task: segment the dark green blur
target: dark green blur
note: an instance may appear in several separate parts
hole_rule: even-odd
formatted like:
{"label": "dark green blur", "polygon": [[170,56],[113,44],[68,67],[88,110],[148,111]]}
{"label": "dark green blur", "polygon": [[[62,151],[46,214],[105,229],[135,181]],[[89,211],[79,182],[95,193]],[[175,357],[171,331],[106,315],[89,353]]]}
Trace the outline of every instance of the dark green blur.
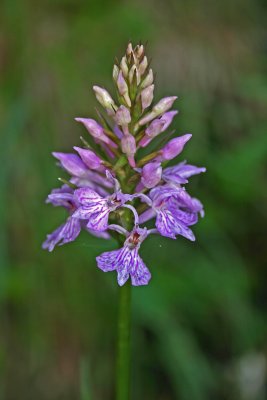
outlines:
{"label": "dark green blur", "polygon": [[82,126],[74,121],[74,117],[96,117],[92,84],[102,85],[112,92],[112,67],[114,59],[123,55],[128,40],[148,42],[148,51],[156,77],[155,99],[168,95],[179,95],[176,105],[180,112],[173,125],[179,134],[190,132],[194,135],[180,159],[207,167],[207,173],[192,178],[187,190],[205,204],[206,216],[194,229],[197,237],[196,244],[180,237],[176,241],[151,236],[144,244],[140,253],[154,276],[148,287],[133,288],[132,400],[266,400],[267,372],[267,298],[266,293],[267,225],[267,3],[262,0],[196,0],[96,1],[74,0],[2,0],[0,7],[0,126],[1,130],[0,167],[0,400],[114,400],[116,326],[118,290],[115,273],[105,274],[96,268],[95,256],[104,251],[114,249],[117,243],[98,240],[84,233],[73,243],[57,248],[51,255],[40,248],[45,236],[63,222],[66,213],[43,203],[52,187],[58,187],[60,172],[51,156],[52,151],[71,151],[72,146],[80,144],[79,136],[86,133]]}

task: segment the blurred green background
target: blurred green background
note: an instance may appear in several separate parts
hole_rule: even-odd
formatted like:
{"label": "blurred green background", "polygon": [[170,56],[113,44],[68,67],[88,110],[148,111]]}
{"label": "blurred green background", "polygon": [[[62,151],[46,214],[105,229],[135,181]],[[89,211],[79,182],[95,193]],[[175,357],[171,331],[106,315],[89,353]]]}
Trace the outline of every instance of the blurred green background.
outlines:
{"label": "blurred green background", "polygon": [[266,295],[267,149],[267,3],[263,0],[186,1],[168,0],[125,1],[45,0],[2,0],[0,16],[1,143],[0,196],[0,305],[1,318],[0,339],[0,398],[4,400],[114,400],[114,371],[118,288],[114,274],[104,274],[96,268],[95,258],[100,252],[115,248],[115,243],[98,240],[84,233],[73,243],[57,248],[51,255],[40,248],[45,236],[64,220],[65,212],[44,204],[45,197],[52,187],[58,186],[59,173],[50,151],[70,151],[73,145],[79,145],[79,136],[86,132],[74,120],[75,116],[95,117],[96,102],[91,89],[93,84],[103,85],[112,92],[111,72],[115,56],[122,57],[128,40],[148,42],[148,51],[156,77],[156,100],[165,95],[178,95],[177,108],[181,111],[173,124],[179,134],[193,132],[193,138],[181,157],[208,169],[206,174],[192,179],[188,187],[190,193],[200,198],[205,205],[206,217],[194,228],[198,242],[191,243],[180,237],[176,241],[152,237],[142,247],[142,256],[154,276],[149,286],[133,290],[133,346],[132,392],[134,400],[262,400],[267,398],[267,299]]}

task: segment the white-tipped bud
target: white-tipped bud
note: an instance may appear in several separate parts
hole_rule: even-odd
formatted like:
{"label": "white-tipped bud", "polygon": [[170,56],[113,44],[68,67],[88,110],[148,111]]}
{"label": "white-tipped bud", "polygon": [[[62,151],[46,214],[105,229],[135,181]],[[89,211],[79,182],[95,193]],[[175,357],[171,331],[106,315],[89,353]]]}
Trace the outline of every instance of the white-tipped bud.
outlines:
{"label": "white-tipped bud", "polygon": [[149,69],[149,71],[147,75],[143,81],[141,83],[141,88],[145,88],[153,83],[154,77],[153,78],[153,73],[152,69]]}
{"label": "white-tipped bud", "polygon": [[123,76],[123,74],[121,70],[120,69],[117,81],[118,92],[119,90],[120,95],[123,95],[128,92],[128,86]]}
{"label": "white-tipped bud", "polygon": [[148,65],[148,61],[146,56],[145,55],[142,61],[139,66],[138,70],[141,77],[143,75]]}
{"label": "white-tipped bud", "polygon": [[140,74],[136,66],[137,65],[133,65],[130,70],[129,73],[129,82],[132,83],[133,81],[134,74],[136,74],[136,81],[138,86],[140,82]]}
{"label": "white-tipped bud", "polygon": [[129,69],[127,63],[125,55],[121,60],[120,66],[124,76],[126,78],[128,74]]}
{"label": "white-tipped bud", "polygon": [[123,96],[125,100],[128,107],[131,107],[131,102],[128,91],[128,86],[123,76],[123,74],[121,70],[120,70],[117,81],[117,85],[119,93]]}
{"label": "white-tipped bud", "polygon": [[112,75],[114,80],[117,81],[119,73],[119,67],[115,64],[113,67],[113,71]]}
{"label": "white-tipped bud", "polygon": [[153,107],[153,112],[157,114],[158,115],[160,115],[169,110],[172,106],[174,102],[177,98],[177,96],[170,96],[162,99]]}
{"label": "white-tipped bud", "polygon": [[144,50],[144,46],[142,45],[137,45],[135,49],[135,53],[138,58],[141,58],[142,54],[143,56]]}
{"label": "white-tipped bud", "polygon": [[141,95],[141,99],[142,107],[143,111],[150,106],[153,100],[154,84],[153,84],[142,90]]}
{"label": "white-tipped bud", "polygon": [[132,43],[130,42],[129,41],[126,51],[127,56],[130,56],[133,51]]}
{"label": "white-tipped bud", "polygon": [[98,86],[93,86],[93,89],[95,93],[96,97],[96,98],[103,107],[107,109],[106,110],[110,112],[110,114],[114,114],[118,107],[116,106],[114,101],[110,95],[105,89]]}

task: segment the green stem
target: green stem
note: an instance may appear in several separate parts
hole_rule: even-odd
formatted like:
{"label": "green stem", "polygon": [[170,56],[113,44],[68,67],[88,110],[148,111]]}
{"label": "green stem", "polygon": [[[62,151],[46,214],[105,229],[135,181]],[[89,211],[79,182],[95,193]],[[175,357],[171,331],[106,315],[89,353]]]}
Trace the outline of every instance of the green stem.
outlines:
{"label": "green stem", "polygon": [[131,316],[131,284],[129,279],[123,286],[119,288],[119,304],[118,327],[118,333],[117,356],[117,369],[116,400],[129,400],[130,392],[130,360],[131,356],[130,345],[130,338]]}

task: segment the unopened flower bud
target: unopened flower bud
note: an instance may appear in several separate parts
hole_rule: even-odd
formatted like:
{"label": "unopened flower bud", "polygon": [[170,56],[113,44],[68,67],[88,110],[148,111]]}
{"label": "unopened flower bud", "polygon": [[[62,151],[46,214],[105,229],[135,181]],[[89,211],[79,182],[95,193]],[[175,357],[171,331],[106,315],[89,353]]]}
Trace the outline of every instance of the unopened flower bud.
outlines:
{"label": "unopened flower bud", "polygon": [[141,98],[142,108],[143,110],[149,107],[151,104],[153,100],[154,84],[151,85],[144,89],[143,90],[141,93]]}
{"label": "unopened flower bud", "polygon": [[177,96],[169,96],[171,97],[166,97],[162,99],[153,107],[153,111],[159,115],[164,113],[171,108],[174,102],[177,98]]}
{"label": "unopened flower bud", "polygon": [[95,92],[96,97],[100,104],[112,115],[114,114],[117,108],[117,107],[114,102],[114,101],[110,95],[105,89],[98,86],[93,86],[93,89]]}
{"label": "unopened flower bud", "polygon": [[146,56],[145,55],[141,63],[140,64],[138,69],[141,76],[143,75],[148,65],[148,61]]}
{"label": "unopened flower bud", "polygon": [[140,74],[135,64],[131,67],[131,68],[129,72],[129,80],[130,84],[132,84],[134,76],[135,74],[136,76],[136,81],[138,86],[140,82]]}
{"label": "unopened flower bud", "polygon": [[127,77],[129,69],[128,70],[127,60],[126,62],[126,57],[124,57],[126,56],[122,57],[120,65],[122,71],[125,78]]}
{"label": "unopened flower bud", "polygon": [[177,98],[177,96],[169,96],[171,97],[166,97],[162,99],[155,105],[150,113],[145,116],[139,121],[139,125],[144,125],[152,120],[156,117],[164,113],[170,108],[171,108],[174,102]]}
{"label": "unopened flower bud", "polygon": [[117,146],[105,133],[103,127],[99,124],[93,119],[87,118],[75,118],[76,122],[81,122],[94,139],[101,141],[113,147],[117,147]]}
{"label": "unopened flower bud", "polygon": [[130,42],[129,42],[126,50],[126,53],[129,57],[133,51],[132,43]]}
{"label": "unopened flower bud", "polygon": [[132,135],[128,134],[129,135],[125,135],[121,140],[121,144],[122,152],[127,155],[128,160],[130,164],[134,169],[135,167],[135,163],[134,156],[136,152],[136,144],[135,139]]}
{"label": "unopened flower bud", "polygon": [[150,189],[154,187],[160,182],[162,175],[162,168],[160,162],[152,162],[145,165],[142,170],[141,181],[142,183],[145,187]]}
{"label": "unopened flower bud", "polygon": [[157,156],[157,161],[165,161],[170,160],[174,158],[181,153],[187,141],[189,141],[192,136],[191,134],[185,134],[185,135],[175,138],[169,141],[163,148],[160,152],[160,154],[158,158]]}
{"label": "unopened flower bud", "polygon": [[145,88],[153,83],[154,77],[153,78],[153,73],[152,69],[149,69],[149,71],[147,75],[141,83],[141,88]]}
{"label": "unopened flower bud", "polygon": [[127,105],[130,107],[131,107],[131,101],[129,97],[128,88],[128,86],[123,76],[123,75],[122,71],[120,71],[118,76],[117,83],[118,90],[120,94],[121,95],[123,96],[125,100]]}
{"label": "unopened flower bud", "polygon": [[138,58],[142,58],[141,57],[143,54],[144,50],[144,46],[142,45],[137,45],[135,49],[135,53]]}
{"label": "unopened flower bud", "polygon": [[118,108],[118,109],[114,117],[115,121],[118,125],[123,126],[129,124],[131,121],[131,116],[129,111],[128,108],[122,105]]}
{"label": "unopened flower bud", "polygon": [[71,175],[78,177],[82,177],[88,170],[86,166],[79,156],[75,154],[67,153],[53,152],[52,155],[60,161],[62,167]]}
{"label": "unopened flower bud", "polygon": [[119,67],[115,64],[113,67],[113,74],[112,74],[114,81],[117,81],[119,73]]}
{"label": "unopened flower bud", "polygon": [[103,163],[100,157],[97,156],[93,151],[89,149],[85,149],[78,147],[74,146],[74,148],[78,153],[80,156],[82,160],[89,168],[94,170],[101,169]]}
{"label": "unopened flower bud", "polygon": [[163,132],[168,128],[177,112],[175,109],[174,111],[170,111],[165,113],[159,118],[154,119],[150,124],[145,130],[145,134],[143,138],[140,140],[139,145],[140,147],[144,147],[148,145],[152,139],[156,137],[158,135]]}

